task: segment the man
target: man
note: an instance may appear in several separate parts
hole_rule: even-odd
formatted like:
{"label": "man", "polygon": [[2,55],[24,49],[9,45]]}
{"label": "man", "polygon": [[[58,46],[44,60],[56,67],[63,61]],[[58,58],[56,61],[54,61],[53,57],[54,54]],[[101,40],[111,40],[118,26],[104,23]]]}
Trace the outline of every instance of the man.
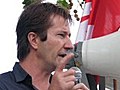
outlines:
{"label": "man", "polygon": [[[70,33],[69,22],[71,22],[71,18],[68,11],[56,5],[49,3],[42,3],[38,2],[31,5],[24,10],[20,17],[16,28],[17,38],[17,57],[20,61],[14,65],[13,71],[5,73],[0,76],[0,90],[88,90],[88,89],[85,85],[81,83],[75,85],[75,71],[72,69],[67,70],[69,71],[63,72],[63,70],[65,66],[74,55],[72,53],[68,54],[67,53],[68,50],[73,49],[72,42],[71,44],[70,37]],[[54,70],[55,72],[56,73],[52,76],[52,80],[51,78],[51,74]]]}

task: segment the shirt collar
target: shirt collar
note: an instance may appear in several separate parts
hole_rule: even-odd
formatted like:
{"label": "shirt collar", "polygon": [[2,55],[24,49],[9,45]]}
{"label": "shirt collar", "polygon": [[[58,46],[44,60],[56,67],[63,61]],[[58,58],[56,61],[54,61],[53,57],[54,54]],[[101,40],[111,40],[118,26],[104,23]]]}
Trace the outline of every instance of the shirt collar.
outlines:
{"label": "shirt collar", "polygon": [[22,81],[28,76],[27,72],[25,72],[18,62],[16,62],[13,68],[13,72],[15,76],[16,82],[18,82]]}
{"label": "shirt collar", "polygon": [[[30,75],[20,66],[19,62],[16,62],[13,68],[13,73],[15,77],[17,83],[18,81],[20,84],[20,82],[25,84],[32,88],[34,88],[32,84],[32,79]],[[35,90],[37,90],[36,88]]]}

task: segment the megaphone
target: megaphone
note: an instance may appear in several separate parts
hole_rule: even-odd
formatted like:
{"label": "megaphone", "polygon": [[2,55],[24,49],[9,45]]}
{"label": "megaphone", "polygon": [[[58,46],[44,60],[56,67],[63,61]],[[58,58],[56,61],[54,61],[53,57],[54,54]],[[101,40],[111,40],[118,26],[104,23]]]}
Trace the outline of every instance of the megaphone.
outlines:
{"label": "megaphone", "polygon": [[83,40],[82,47],[82,62],[85,69],[87,73],[89,73],[95,75],[106,76],[110,76],[114,78],[120,78],[120,69],[119,71],[120,67],[120,31],[118,31],[113,33],[112,33],[108,35],[101,37],[88,40],[84,41]]}

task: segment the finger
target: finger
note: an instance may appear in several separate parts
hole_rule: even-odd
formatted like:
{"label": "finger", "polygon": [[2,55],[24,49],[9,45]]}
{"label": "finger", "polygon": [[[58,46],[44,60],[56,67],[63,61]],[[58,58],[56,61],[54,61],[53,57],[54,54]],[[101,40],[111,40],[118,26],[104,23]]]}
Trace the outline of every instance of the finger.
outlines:
{"label": "finger", "polygon": [[70,61],[68,60],[72,60],[70,59],[75,55],[72,53],[68,54],[60,61],[60,62],[58,66],[57,66],[55,71],[59,71],[57,72],[64,71],[62,70],[66,67],[64,66]]}
{"label": "finger", "polygon": [[73,90],[79,90],[77,89],[84,90],[91,90],[87,88],[88,87],[84,85],[86,84],[80,83],[78,84],[76,84],[73,88]]}
{"label": "finger", "polygon": [[75,73],[75,69],[74,71],[71,67],[70,69],[64,72],[63,72],[65,77],[68,76],[73,75],[74,76],[76,72]]}
{"label": "finger", "polygon": [[72,82],[67,82],[66,84],[67,88],[70,88],[68,89],[66,90],[74,90],[71,88],[73,88],[75,84],[74,81],[70,81]]}
{"label": "finger", "polygon": [[75,85],[75,80],[76,80],[75,76],[71,75],[69,76],[67,76],[64,80],[65,82],[69,82],[73,81]]}

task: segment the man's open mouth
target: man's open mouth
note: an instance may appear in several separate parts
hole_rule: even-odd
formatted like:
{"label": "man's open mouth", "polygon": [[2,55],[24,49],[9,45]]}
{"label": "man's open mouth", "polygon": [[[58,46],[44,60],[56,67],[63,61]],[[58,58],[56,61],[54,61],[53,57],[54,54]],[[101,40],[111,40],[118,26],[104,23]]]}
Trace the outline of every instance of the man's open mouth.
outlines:
{"label": "man's open mouth", "polygon": [[63,58],[68,54],[65,53],[63,53],[58,55]]}

